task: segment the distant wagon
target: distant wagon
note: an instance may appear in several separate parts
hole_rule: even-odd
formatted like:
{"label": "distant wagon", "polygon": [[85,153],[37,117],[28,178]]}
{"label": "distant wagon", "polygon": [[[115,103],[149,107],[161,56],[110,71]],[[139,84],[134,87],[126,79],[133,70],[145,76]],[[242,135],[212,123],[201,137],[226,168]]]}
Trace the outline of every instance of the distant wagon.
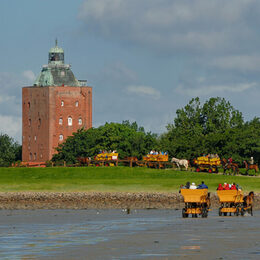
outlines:
{"label": "distant wagon", "polygon": [[219,157],[201,156],[203,157],[199,157],[195,159],[194,160],[194,164],[196,168],[196,172],[205,171],[209,172],[210,173],[214,173],[212,172],[218,173],[218,169],[221,165],[221,161]]}
{"label": "distant wagon", "polygon": [[140,165],[138,166],[143,166],[145,165],[150,168],[165,168],[166,162],[168,162],[168,154],[149,154],[144,156],[143,157],[143,162],[138,164]]}

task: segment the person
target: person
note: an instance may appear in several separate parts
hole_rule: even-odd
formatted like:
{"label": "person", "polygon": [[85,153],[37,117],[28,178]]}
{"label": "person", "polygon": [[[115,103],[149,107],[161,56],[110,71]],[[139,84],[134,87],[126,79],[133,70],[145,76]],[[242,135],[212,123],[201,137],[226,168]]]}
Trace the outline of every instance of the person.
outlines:
{"label": "person", "polygon": [[203,180],[201,183],[201,184],[198,185],[197,189],[208,189],[208,187],[204,182]]}
{"label": "person", "polygon": [[230,188],[230,190],[237,190],[236,184],[234,183],[233,183]]}
{"label": "person", "polygon": [[197,189],[197,187],[195,183],[193,183],[190,185],[190,189]]}
{"label": "person", "polygon": [[253,157],[251,157],[249,162],[251,166],[252,165],[254,164],[254,161]]}
{"label": "person", "polygon": [[225,183],[224,184],[224,188],[223,186],[224,190],[229,190],[230,188],[229,189],[229,184]]}
{"label": "person", "polygon": [[231,156],[228,160],[229,164],[232,164],[233,160]]}
{"label": "person", "polygon": [[190,182],[187,182],[185,186],[184,187],[184,188],[189,189],[190,187]]}
{"label": "person", "polygon": [[224,189],[221,183],[218,185],[217,191],[218,190],[224,190]]}

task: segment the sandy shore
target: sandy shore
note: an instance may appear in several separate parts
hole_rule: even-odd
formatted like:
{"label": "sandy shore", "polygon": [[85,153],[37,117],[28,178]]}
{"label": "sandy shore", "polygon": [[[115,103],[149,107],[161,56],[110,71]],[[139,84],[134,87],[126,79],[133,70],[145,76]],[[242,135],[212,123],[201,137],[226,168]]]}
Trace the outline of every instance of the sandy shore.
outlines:
{"label": "sandy shore", "polygon": [[[115,193],[101,192],[0,192],[0,209],[115,209],[119,208],[142,209],[152,208],[159,209],[172,209],[176,208],[179,209],[183,207],[183,197],[178,193]],[[211,193],[211,202],[212,208],[220,207],[216,193]],[[255,196],[254,209],[260,209],[260,192]]]}

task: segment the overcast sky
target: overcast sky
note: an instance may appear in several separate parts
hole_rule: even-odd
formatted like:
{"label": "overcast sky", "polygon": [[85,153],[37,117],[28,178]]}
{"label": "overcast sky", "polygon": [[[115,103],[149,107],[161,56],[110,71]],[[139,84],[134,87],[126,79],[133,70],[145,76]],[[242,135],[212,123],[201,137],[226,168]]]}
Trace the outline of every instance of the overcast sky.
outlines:
{"label": "overcast sky", "polygon": [[243,113],[245,120],[260,116],[259,104],[260,96],[260,1],[254,0],[129,0],[15,0],[9,1],[0,1],[0,29],[1,33],[0,52],[0,133],[6,133],[21,142],[21,92],[23,86],[32,85],[36,76],[40,73],[42,65],[47,63],[49,49],[54,46],[56,37],[58,38],[58,45],[65,50],[65,62],[71,64],[73,72],[78,79],[86,79],[93,88],[93,126],[97,127],[107,122],[121,122],[125,120],[135,121],[147,131],[162,133],[168,123],[172,123],[177,109],[185,106],[191,98],[198,96],[203,101],[209,98],[218,96],[226,98],[237,109]]}

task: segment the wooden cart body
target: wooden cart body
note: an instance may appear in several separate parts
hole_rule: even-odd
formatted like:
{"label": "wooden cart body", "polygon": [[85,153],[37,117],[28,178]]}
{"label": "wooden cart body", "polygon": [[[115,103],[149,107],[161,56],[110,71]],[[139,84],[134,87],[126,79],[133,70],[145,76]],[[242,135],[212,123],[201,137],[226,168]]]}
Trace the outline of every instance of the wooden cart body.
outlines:
{"label": "wooden cart body", "polygon": [[227,216],[227,213],[232,213],[237,216],[240,215],[238,214],[244,215],[245,210],[249,209],[242,204],[244,204],[243,197],[243,192],[240,190],[218,190],[217,193],[219,200],[220,204],[221,202],[221,206],[219,209],[219,216],[223,216],[221,215]]}
{"label": "wooden cart body", "polygon": [[201,215],[203,217],[207,217],[210,205],[210,201],[208,193],[208,189],[193,189],[195,190],[189,189],[181,189],[181,195],[183,196],[184,200],[185,206],[182,211],[182,216],[185,218],[189,216],[190,213],[193,217],[197,217],[197,215]]}

